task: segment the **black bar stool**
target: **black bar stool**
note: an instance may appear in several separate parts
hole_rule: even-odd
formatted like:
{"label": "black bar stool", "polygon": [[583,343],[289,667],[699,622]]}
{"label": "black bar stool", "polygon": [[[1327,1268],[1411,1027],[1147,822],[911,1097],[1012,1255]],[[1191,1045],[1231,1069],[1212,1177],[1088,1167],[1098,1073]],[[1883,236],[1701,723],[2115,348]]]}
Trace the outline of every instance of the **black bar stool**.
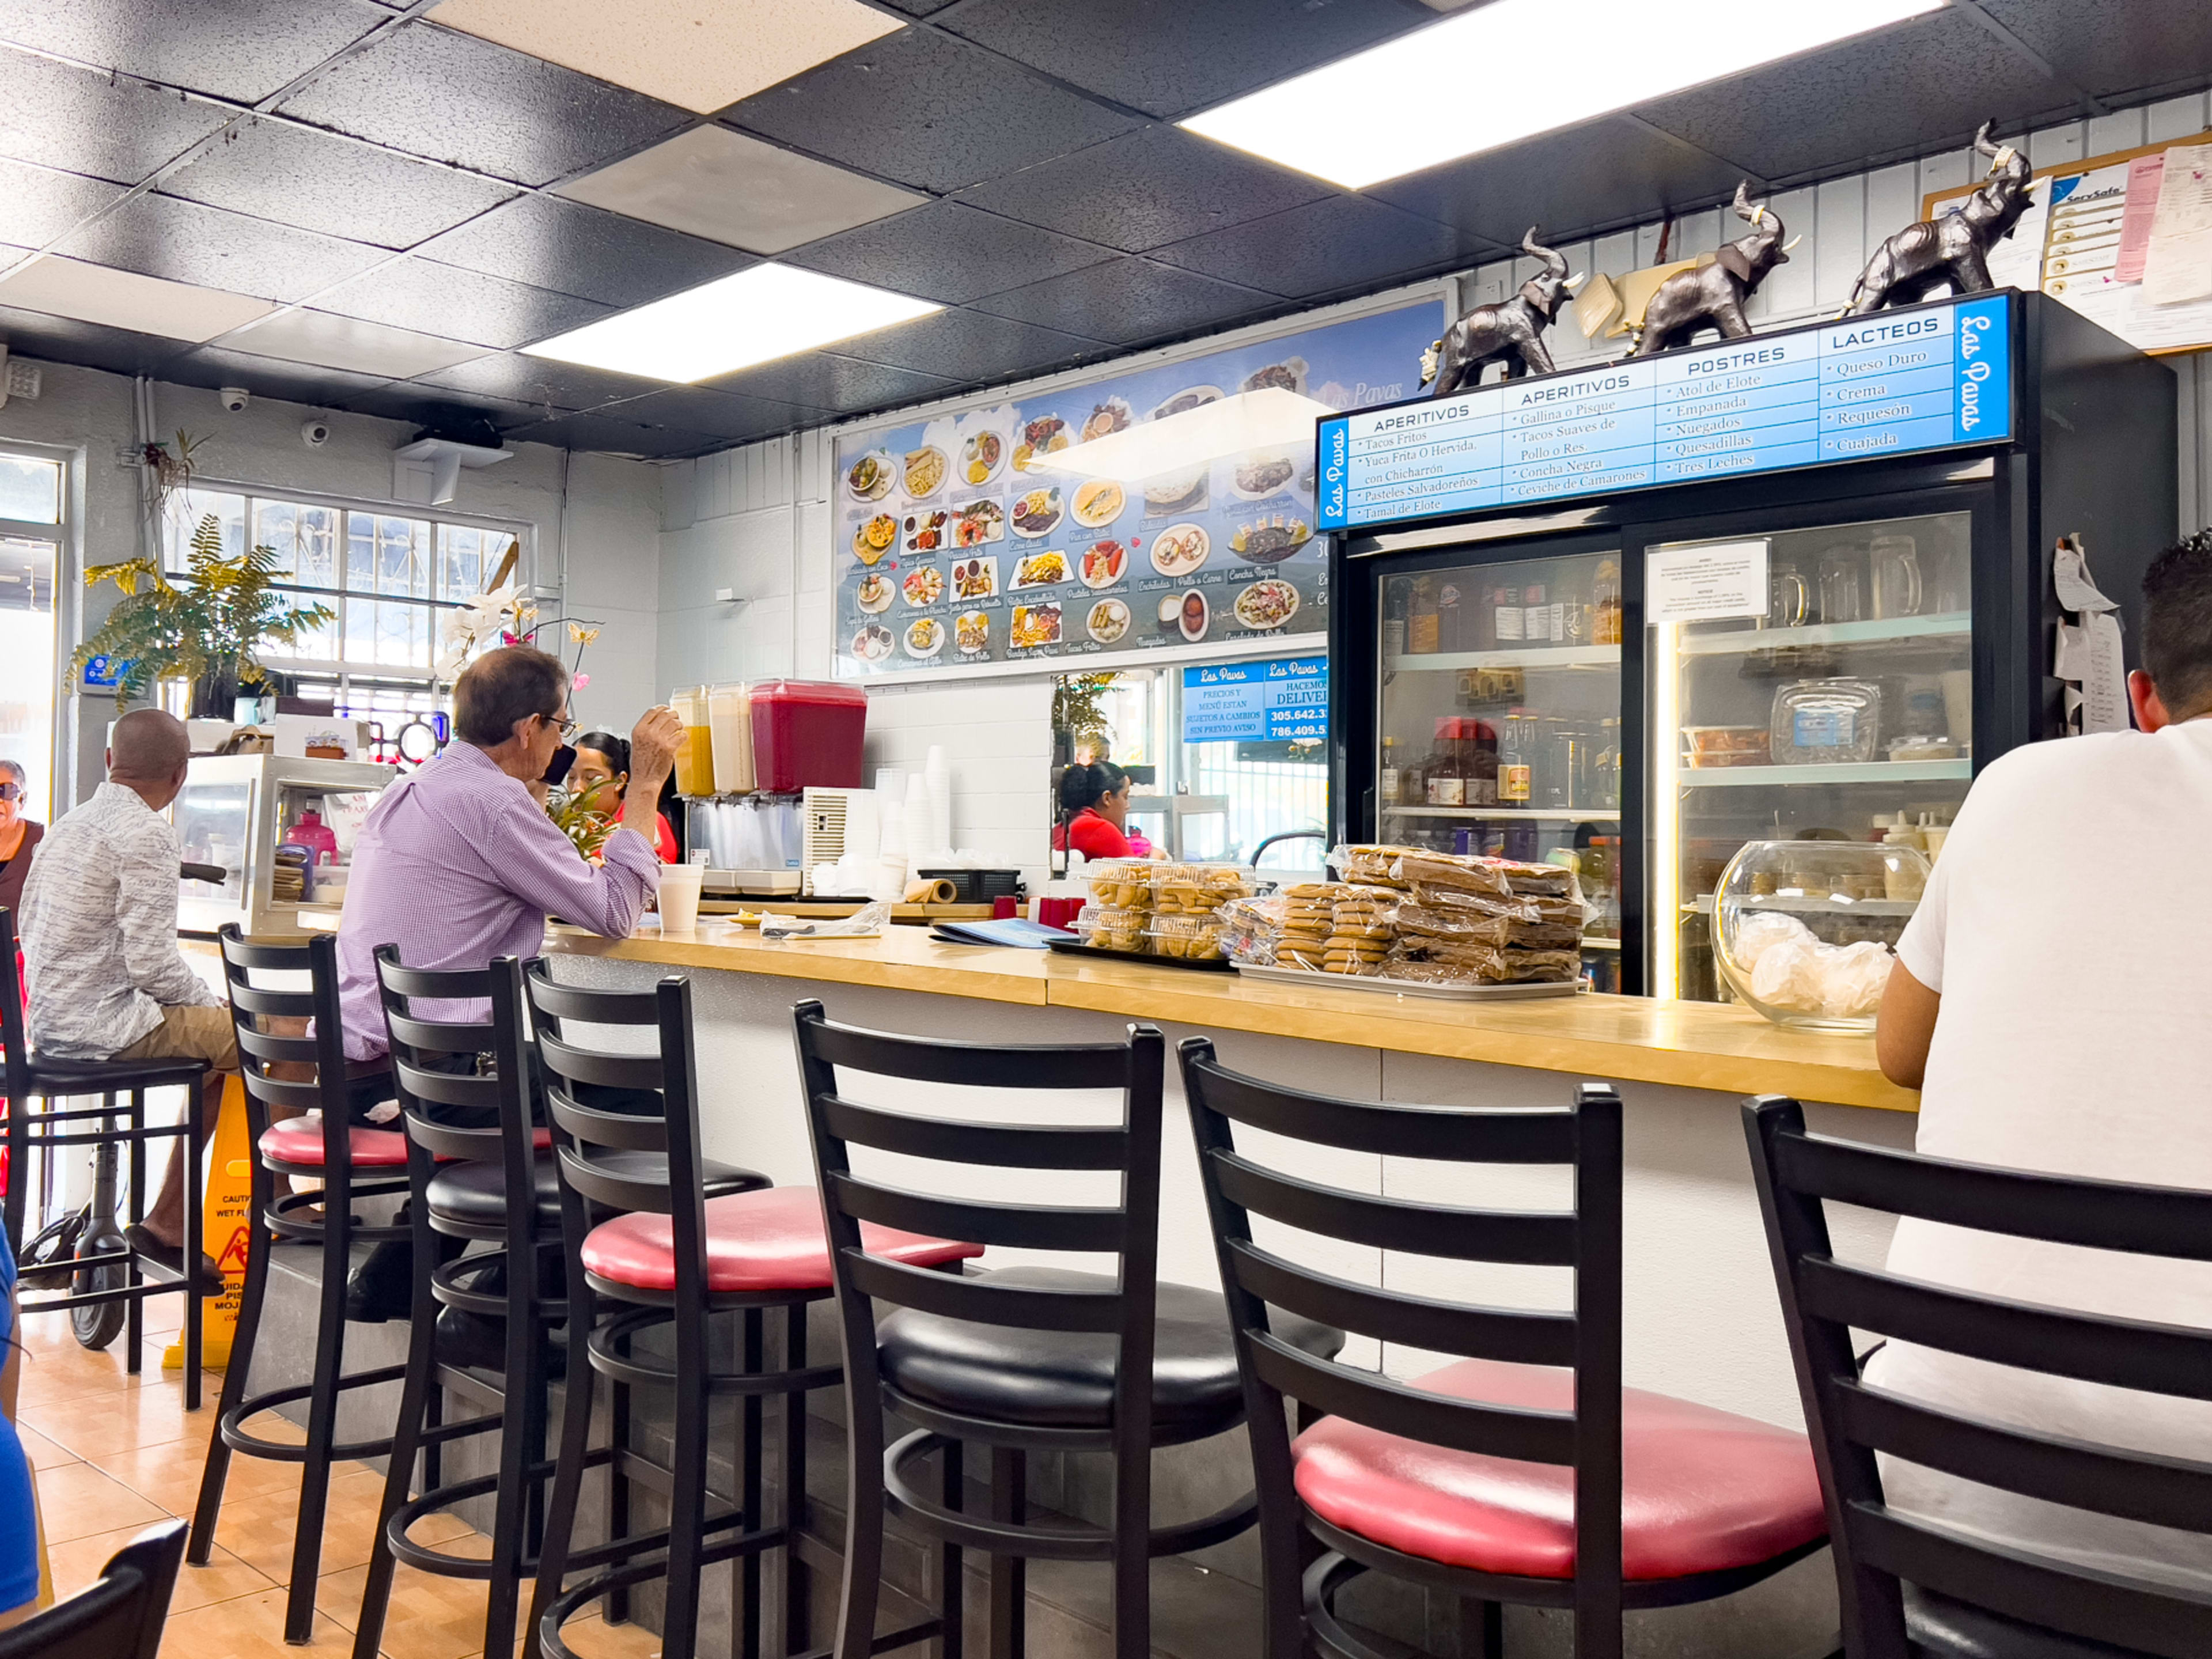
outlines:
{"label": "black bar stool", "polygon": [[[33,1054],[29,1048],[12,914],[0,908],[0,1042],[5,1048],[7,1182],[4,1210],[7,1243],[21,1263],[33,1149],[48,1155],[60,1147],[126,1145],[129,1151],[130,1220],[143,1221],[148,1142],[161,1139],[181,1142],[172,1155],[185,1159],[183,1273],[140,1256],[129,1244],[77,1255],[70,1271],[94,1274],[85,1288],[21,1304],[22,1314],[72,1310],[119,1301],[126,1304],[127,1370],[135,1376],[142,1370],[143,1304],[147,1296],[184,1294],[183,1337],[185,1405],[196,1411],[202,1402],[203,1298],[193,1288],[202,1255],[203,1178],[202,1088],[208,1067],[198,1060],[79,1060]],[[146,1093],[167,1087],[185,1090],[188,1106],[176,1125],[150,1123],[147,1117]],[[100,1096],[98,1108],[53,1108],[55,1100]],[[123,1283],[100,1287],[100,1279],[113,1279],[119,1267]],[[33,1101],[48,1103],[47,1110],[33,1113]]]}
{"label": "black bar stool", "polygon": [[[566,1303],[541,1294],[541,1269],[559,1273],[558,1194],[545,1132],[538,1127],[516,962],[501,957],[485,970],[427,971],[402,967],[395,945],[381,945],[374,953],[407,1150],[413,1239],[413,1292],[406,1378],[355,1641],[356,1659],[377,1659],[397,1561],[434,1575],[489,1582],[483,1652],[512,1653],[522,1587],[534,1577],[545,1482],[554,1471],[545,1455],[552,1328],[567,1318]],[[490,1557],[462,1556],[411,1540],[408,1530],[424,1516],[492,1493],[495,1512]],[[504,1359],[495,1382],[438,1351],[441,1308],[506,1321]],[[451,1442],[496,1429],[502,1432],[496,1474],[442,1483],[438,1453]],[[457,1422],[441,1421],[440,1389],[460,1393],[488,1411]],[[415,1012],[416,1007],[489,1003],[489,1021],[467,1022]],[[418,1456],[424,1466],[419,1496],[410,1496]],[[495,1247],[458,1255],[456,1242]]]}
{"label": "black bar stool", "polygon": [[[1266,1659],[1382,1659],[1336,1614],[1337,1593],[1370,1570],[1460,1598],[1473,1651],[1498,1659],[1504,1602],[1572,1609],[1575,1659],[1620,1659],[1623,1609],[1686,1605],[1745,1589],[1820,1548],[1826,1529],[1810,1449],[1802,1436],[1731,1413],[1621,1386],[1621,1106],[1612,1088],[1584,1084],[1564,1110],[1474,1110],[1372,1105],[1306,1094],[1226,1070],[1206,1039],[1188,1038],[1178,1052],[1220,1264],[1236,1324],[1261,1509]],[[1278,1173],[1238,1149],[1240,1127],[1316,1147],[1402,1159],[1571,1167],[1575,1195],[1566,1210],[1471,1209],[1375,1196]],[[1362,1285],[1300,1265],[1254,1242],[1254,1216],[1324,1239],[1449,1261],[1547,1265],[1572,1270],[1571,1311],[1474,1305]],[[1467,1357],[1408,1383],[1312,1358],[1286,1341],[1273,1306],[1327,1320],[1382,1340]],[[1285,1398],[1327,1413],[1292,1440],[1285,1421]],[[1326,1551],[1307,1565],[1309,1536]]]}
{"label": "black bar stool", "polygon": [[[342,1392],[400,1379],[403,1364],[347,1374],[343,1370],[347,1281],[352,1245],[409,1240],[406,1225],[369,1226],[355,1220],[355,1200],[405,1193],[406,1137],[397,1132],[350,1125],[354,1090],[386,1070],[383,1063],[350,1069],[344,1055],[334,935],[319,933],[301,946],[246,944],[234,923],[219,933],[253,1145],[248,1266],[233,1345],[192,1525],[188,1559],[204,1565],[210,1557],[232,1452],[304,1465],[287,1603],[285,1640],[303,1644],[311,1636],[331,1462],[385,1455],[392,1437],[337,1443],[335,1421]],[[271,1247],[279,1241],[317,1246],[321,1258],[319,1320],[311,1382],[248,1395],[247,1387],[266,1291]],[[301,1399],[309,1402],[304,1445],[254,1436],[243,1426],[248,1418]],[[321,1190],[275,1195],[272,1179],[278,1175],[319,1180]],[[261,1021],[312,1018],[312,1036],[277,1035]],[[308,975],[308,990],[267,988],[264,975]],[[308,1067],[313,1081],[285,1080],[272,1073],[275,1066]],[[320,1110],[320,1120],[298,1115],[271,1123],[271,1109]]]}
{"label": "black bar stool", "polygon": [[[846,1358],[851,1492],[837,1659],[861,1659],[888,1644],[873,1638],[886,1512],[937,1539],[945,1659],[958,1659],[962,1550],[992,1554],[993,1659],[1017,1659],[1023,1650],[1024,1564],[1030,1557],[1112,1563],[1115,1644],[1119,1659],[1145,1659],[1150,1650],[1149,1560],[1223,1542],[1254,1524],[1257,1500],[1249,1493],[1210,1516],[1155,1528],[1151,1518],[1151,1455],[1155,1449],[1200,1441],[1237,1427],[1245,1416],[1226,1309],[1218,1293],[1155,1282],[1164,1044],[1157,1028],[1134,1025],[1126,1043],[993,1047],[880,1034],[829,1022],[819,1001],[794,1008],[798,1048],[832,1252]],[[1111,1171],[1120,1177],[1120,1202],[1085,1207],[990,1202],[921,1194],[854,1174],[853,1146],[947,1163],[1011,1170]],[[860,1103],[847,1091],[862,1075],[978,1089],[1120,1091],[1121,1121],[1092,1127],[929,1118]],[[1031,1526],[1025,1517],[1026,1455],[1032,1450],[1107,1450],[1113,1455],[1113,1522],[1104,1527]],[[965,1238],[982,1244],[1116,1256],[1116,1276],[1028,1265],[959,1277],[923,1271],[883,1248],[878,1228]],[[964,1447],[989,1448],[994,1513],[987,1519],[962,1513]],[[1285,1322],[1302,1352],[1334,1353],[1341,1334],[1316,1323]],[[925,1497],[908,1472],[933,1449],[941,1455],[939,1498]],[[885,1451],[882,1419],[886,1409],[920,1426]],[[877,1300],[896,1309],[877,1325]]]}
{"label": "black bar stool", "polygon": [[[653,1577],[666,1579],[662,1659],[690,1659],[696,1650],[701,1571],[716,1562],[740,1559],[739,1653],[759,1659],[763,1637],[760,1555],[783,1549],[787,1626],[778,1656],[803,1644],[805,1605],[796,1542],[805,1492],[805,1393],[840,1381],[840,1367],[806,1363],[805,1308],[830,1292],[819,1199],[808,1188],[770,1188],[765,1176],[705,1159],[701,1152],[698,1079],[687,981],[665,978],[651,993],[594,990],[557,983],[541,960],[524,975],[558,1169],[570,1315],[568,1393],[532,1619],[544,1652],[571,1659],[562,1626],[586,1604],[606,1597],[611,1619],[627,1617],[626,1590]],[[729,1396],[741,1401],[740,1490],[732,1510],[708,1515],[708,1403]],[[668,1391],[674,1401],[672,1459],[658,1465],[628,1443],[629,1391],[641,1386]],[[572,1528],[584,1472],[609,1467],[608,1542],[574,1548]],[[763,1522],[763,1401],[783,1399],[781,1513]],[[667,1496],[671,1519],[666,1529],[631,1535],[628,1485],[634,1480]],[[711,1317],[740,1313],[737,1370],[715,1368],[708,1354]],[[650,1053],[587,1046],[574,1026],[630,1028],[656,1039]],[[611,1383],[613,1443],[594,1450],[589,1444],[594,1377]],[[763,1315],[784,1310],[785,1369],[763,1372]],[[914,1239],[913,1259],[939,1262],[967,1252],[965,1246]],[[638,1352],[639,1338],[665,1337],[672,1358]],[[566,1573],[596,1569],[564,1590]]]}
{"label": "black bar stool", "polygon": [[2030,1543],[2003,1541],[1888,1507],[1878,1454],[2068,1510],[2203,1535],[2212,1533],[2212,1463],[2088,1441],[2075,1428],[2043,1431],[1914,1400],[1863,1378],[1853,1330],[2022,1370],[2182,1399],[2212,1400],[2212,1332],[1959,1291],[1834,1259],[1825,1206],[1835,1202],[1990,1234],[2174,1261],[2212,1263],[2212,1193],[2028,1173],[1943,1160],[1808,1134],[1797,1101],[1767,1096],[1743,1109],[1754,1175],[1806,1414],[1813,1428],[1832,1522],[1846,1648],[1852,1659],[2197,1659],[2212,1651],[2212,1598],[2171,1580],[2131,1573],[2087,1538],[2095,1565],[2051,1558]]}

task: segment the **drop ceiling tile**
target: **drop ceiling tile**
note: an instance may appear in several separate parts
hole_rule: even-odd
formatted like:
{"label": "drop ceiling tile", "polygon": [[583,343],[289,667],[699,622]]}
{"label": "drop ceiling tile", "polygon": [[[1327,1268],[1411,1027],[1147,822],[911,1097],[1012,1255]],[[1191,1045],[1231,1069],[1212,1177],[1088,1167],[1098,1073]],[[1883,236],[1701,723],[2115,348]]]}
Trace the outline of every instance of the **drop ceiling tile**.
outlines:
{"label": "drop ceiling tile", "polygon": [[156,374],[183,349],[178,341],[135,331],[16,308],[0,297],[0,336],[6,338],[10,356],[82,366],[125,375]]}
{"label": "drop ceiling tile", "polygon": [[1982,119],[2053,111],[2074,102],[2069,94],[1964,15],[1948,9],[1638,108],[1643,118],[1768,179],[1786,179],[1856,168],[1869,156],[1908,155],[1963,143]]}
{"label": "drop ceiling tile", "polygon": [[544,358],[504,352],[419,378],[427,387],[506,400],[538,408],[565,411],[586,410],[662,388],[662,383],[641,377],[617,374]]}
{"label": "drop ceiling tile", "polygon": [[280,312],[222,339],[222,344],[231,351],[349,371],[380,380],[411,378],[470,362],[486,355],[482,347],[328,312],[303,307]]}
{"label": "drop ceiling tile", "polygon": [[1742,175],[1738,168],[1625,119],[1606,119],[1372,186],[1364,194],[1498,245],[1515,246],[1532,223],[1556,239],[1658,217],[1667,208],[1689,209],[1728,198]]}
{"label": "drop ceiling tile", "polygon": [[669,459],[696,454],[726,446],[726,441],[708,434],[640,425],[583,412],[501,432],[504,441],[541,443],[570,449],[642,459]]}
{"label": "drop ceiling tile", "polygon": [[1153,258],[1285,297],[1303,298],[1352,289],[1376,288],[1505,252],[1486,243],[1469,243],[1441,224],[1361,197],[1332,198],[1154,251]]}
{"label": "drop ceiling tile", "polygon": [[1140,125],[1136,120],[1039,78],[969,45],[934,32],[908,28],[736,105],[725,118],[743,128],[922,189],[946,193],[1109,138]]}
{"label": "drop ceiling tile", "polygon": [[525,196],[417,249],[420,257],[487,274],[509,276],[620,307],[641,304],[738,270],[755,262],[749,256],[726,246],[550,195]]}
{"label": "drop ceiling tile", "polygon": [[392,249],[404,249],[490,209],[517,194],[510,185],[414,159],[329,132],[284,121],[253,118],[216,148],[162,181],[163,193]]}
{"label": "drop ceiling tile", "polygon": [[567,331],[609,315],[612,307],[543,289],[410,256],[316,297],[316,307],[491,347],[509,348]]}
{"label": "drop ceiling tile", "polygon": [[754,0],[744,6],[703,7],[695,0],[632,0],[613,8],[600,0],[446,0],[433,13],[437,22],[701,113],[711,112],[897,29],[900,22],[854,0]]}
{"label": "drop ceiling tile", "polygon": [[16,267],[0,280],[0,307],[18,307],[143,334],[200,343],[242,325],[271,309],[266,301],[48,255]]}
{"label": "drop ceiling tile", "polygon": [[447,391],[414,381],[389,381],[346,396],[343,406],[356,412],[405,422],[416,428],[450,428],[480,420],[489,420],[496,429],[535,423],[548,417],[544,408]]}
{"label": "drop ceiling tile", "polygon": [[968,309],[956,308],[838,343],[839,355],[928,374],[962,386],[1023,377],[1113,356],[1116,349],[1101,342]]}
{"label": "drop ceiling tile", "polygon": [[1106,248],[945,200],[809,246],[789,255],[784,262],[906,295],[956,304],[1105,261],[1115,256]]}
{"label": "drop ceiling tile", "polygon": [[1152,126],[1000,178],[961,193],[961,202],[1134,253],[1273,214],[1330,195],[1333,187],[1169,126]]}
{"label": "drop ceiling tile", "polygon": [[771,255],[919,205],[929,198],[795,153],[720,125],[708,125],[690,131],[561,186],[559,195],[613,212],[759,253]]}
{"label": "drop ceiling tile", "polygon": [[133,79],[112,76],[0,46],[0,155],[125,184],[134,184],[223,125],[231,111]]}
{"label": "drop ceiling tile", "polygon": [[0,160],[0,238],[17,246],[42,246],[58,238],[90,215],[108,205],[122,193],[120,187],[109,182],[26,163]]}
{"label": "drop ceiling tile", "polygon": [[384,9],[352,0],[327,0],[310,7],[289,0],[0,0],[0,39],[110,70],[242,103],[258,103],[389,18]]}
{"label": "drop ceiling tile", "polygon": [[1270,295],[1137,258],[1124,258],[977,301],[975,310],[1068,331],[1078,330],[1126,345],[1189,333],[1237,318],[1279,309],[1279,303]]}
{"label": "drop ceiling tile", "polygon": [[940,377],[825,351],[801,353],[704,383],[709,387],[840,414],[860,412],[921,401],[951,390],[954,383]]}
{"label": "drop ceiling tile", "polygon": [[687,118],[679,109],[471,36],[415,21],[342,63],[281,106],[281,113],[406,152],[530,185],[542,185],[641,145],[682,124]]}
{"label": "drop ceiling tile", "polygon": [[2114,95],[2140,88],[2212,81],[2212,36],[2202,0],[2130,0],[2121,15],[2106,0],[1980,0],[1984,11],[2014,32],[2070,80],[2100,94]]}
{"label": "drop ceiling tile", "polygon": [[[951,31],[1078,86],[1162,118],[1184,115],[1352,53],[1434,18],[1418,7],[1343,0],[1185,0],[1185,3],[1161,3],[1159,0],[1082,0],[1082,3],[1039,5],[1033,0],[968,0],[943,21]],[[1458,90],[1409,88],[1409,96],[1480,96],[1473,86]]]}
{"label": "drop ceiling tile", "polygon": [[254,217],[149,192],[131,198],[69,236],[56,251],[104,265],[284,301],[298,300],[389,257],[386,251]]}
{"label": "drop ceiling tile", "polygon": [[885,0],[885,3],[899,12],[909,16],[919,18],[927,17],[945,9],[957,0]]}
{"label": "drop ceiling tile", "polygon": [[348,401],[385,384],[381,377],[257,356],[211,345],[177,356],[163,367],[162,378],[181,384],[217,389],[234,386],[244,387],[255,397],[300,404],[316,408],[350,406]]}
{"label": "drop ceiling tile", "polygon": [[693,432],[729,441],[744,441],[786,432],[822,422],[820,412],[786,404],[730,394],[696,386],[678,386],[605,407],[593,413],[611,419]]}

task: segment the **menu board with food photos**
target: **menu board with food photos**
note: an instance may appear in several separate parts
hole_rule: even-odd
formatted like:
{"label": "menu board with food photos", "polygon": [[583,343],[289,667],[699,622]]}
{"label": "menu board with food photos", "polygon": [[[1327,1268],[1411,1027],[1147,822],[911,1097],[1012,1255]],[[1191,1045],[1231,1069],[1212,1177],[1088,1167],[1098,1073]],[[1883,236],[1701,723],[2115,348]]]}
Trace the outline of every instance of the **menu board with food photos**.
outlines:
{"label": "menu board with food photos", "polygon": [[1313,435],[1237,455],[1200,456],[1146,477],[1097,477],[1066,465],[1075,446],[1244,393],[1279,387],[1340,412],[1401,400],[1417,392],[1420,360],[1443,324],[1442,304],[1428,301],[1012,402],[839,439],[832,494],[837,675],[848,677],[955,672],[983,665],[1077,659],[1089,667],[1170,647],[1230,646],[1327,633],[1327,541],[1316,532]]}

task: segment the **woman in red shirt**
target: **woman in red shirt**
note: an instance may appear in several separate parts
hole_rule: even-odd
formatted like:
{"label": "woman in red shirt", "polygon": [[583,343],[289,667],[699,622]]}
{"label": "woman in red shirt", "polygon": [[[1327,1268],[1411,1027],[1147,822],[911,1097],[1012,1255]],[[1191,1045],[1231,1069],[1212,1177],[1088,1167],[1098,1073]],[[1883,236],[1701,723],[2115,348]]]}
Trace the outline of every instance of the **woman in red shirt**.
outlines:
{"label": "woman in red shirt", "polygon": [[[614,822],[622,823],[627,804],[625,797],[629,779],[629,743],[609,732],[593,732],[576,739],[576,755],[565,785],[573,795],[597,788],[603,801],[608,798],[622,804],[613,814]],[[651,837],[660,861],[668,865],[678,862],[678,853],[672,829],[665,817],[655,811]]]}
{"label": "woman in red shirt", "polygon": [[1071,765],[1062,773],[1059,793],[1063,824],[1054,829],[1054,850],[1074,850],[1091,860],[1131,856],[1133,850],[1126,830],[1131,782],[1126,772],[1110,761]]}

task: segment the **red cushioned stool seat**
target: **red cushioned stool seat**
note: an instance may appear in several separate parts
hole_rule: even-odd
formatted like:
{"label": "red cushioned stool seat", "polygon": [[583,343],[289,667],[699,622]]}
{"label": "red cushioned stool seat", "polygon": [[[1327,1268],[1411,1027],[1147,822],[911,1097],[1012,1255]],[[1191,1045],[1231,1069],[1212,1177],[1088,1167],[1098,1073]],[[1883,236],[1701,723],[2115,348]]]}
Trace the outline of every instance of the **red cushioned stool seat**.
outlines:
{"label": "red cushioned stool seat", "polygon": [[[271,1125],[260,1137],[258,1146],[263,1157],[291,1164],[320,1166],[325,1159],[323,1126],[319,1117],[298,1117]],[[349,1130],[349,1157],[354,1167],[404,1168],[407,1162],[407,1141],[403,1133],[356,1126]]]}
{"label": "red cushioned stool seat", "polygon": [[[1425,1444],[1332,1417],[1317,1423],[1293,1443],[1296,1491],[1313,1512],[1328,1523],[1406,1554],[1494,1575],[1566,1580],[1575,1575],[1572,1468],[1510,1460]],[[1623,1577],[1629,1581],[1667,1580],[1765,1563],[1824,1536],[1826,1523],[1812,1452],[1804,1435],[1705,1407],[1634,1389],[1623,1390]],[[1574,1380],[1571,1371],[1468,1359],[1420,1377],[1412,1386],[1441,1395],[1528,1409],[1571,1410]]]}
{"label": "red cushioned stool seat", "polygon": [[[705,1202],[708,1289],[716,1293],[831,1289],[833,1282],[819,1192],[812,1187],[787,1187],[711,1198]],[[635,1212],[614,1218],[593,1229],[581,1245],[580,1258],[586,1270],[605,1280],[650,1291],[673,1291],[676,1282],[672,1224],[669,1216]],[[869,1253],[911,1266],[931,1267],[982,1255],[983,1246],[939,1239],[863,1224],[863,1242]]]}

